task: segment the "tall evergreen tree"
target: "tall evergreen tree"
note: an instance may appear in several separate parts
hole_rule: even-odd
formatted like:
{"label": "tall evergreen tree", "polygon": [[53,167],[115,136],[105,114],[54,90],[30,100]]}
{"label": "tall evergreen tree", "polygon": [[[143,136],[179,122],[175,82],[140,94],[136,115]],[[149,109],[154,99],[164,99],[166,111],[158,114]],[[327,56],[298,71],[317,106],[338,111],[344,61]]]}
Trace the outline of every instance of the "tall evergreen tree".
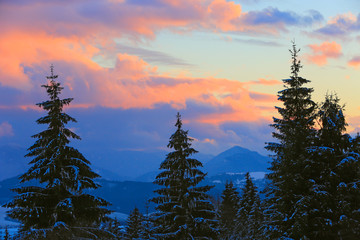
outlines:
{"label": "tall evergreen tree", "polygon": [[271,163],[270,172],[266,177],[270,180],[270,184],[267,189],[267,216],[270,220],[267,225],[269,230],[267,234],[270,238],[275,238],[288,237],[296,239],[301,239],[308,230],[309,225],[308,221],[309,201],[310,191],[312,184],[309,180],[312,176],[313,172],[311,167],[307,166],[308,162],[308,148],[314,145],[315,132],[314,127],[315,108],[316,104],[311,100],[312,89],[303,86],[311,81],[299,76],[301,65],[298,55],[298,51],[294,42],[291,50],[290,50],[292,58],[291,75],[289,79],[283,80],[285,89],[278,92],[278,99],[283,102],[283,107],[276,107],[281,118],[273,118],[274,123],[270,125],[276,129],[272,136],[279,142],[272,142],[267,144],[266,149],[274,152],[273,159]]}
{"label": "tall evergreen tree", "polygon": [[33,136],[37,141],[29,148],[26,156],[34,158],[30,161],[31,167],[20,178],[21,183],[36,179],[41,186],[20,187],[13,190],[18,193],[11,202],[7,203],[6,207],[12,208],[7,214],[22,223],[21,233],[23,238],[36,239],[46,238],[50,239],[70,239],[80,236],[94,237],[99,234],[98,229],[93,227],[103,220],[109,211],[104,207],[109,204],[104,200],[85,192],[89,189],[95,189],[100,186],[92,180],[100,176],[90,169],[90,163],[78,150],[68,145],[71,139],[79,139],[81,138],[65,126],[70,122],[77,122],[74,118],[63,112],[63,107],[71,103],[72,98],[60,99],[59,96],[63,88],[60,83],[55,81],[58,76],[53,74],[53,66],[51,66],[51,75],[46,78],[50,81],[46,85],[42,85],[46,90],[50,100],[36,104],[47,112],[47,115],[38,119],[36,123],[48,125],[47,129]]}
{"label": "tall evergreen tree", "polygon": [[239,197],[239,193],[234,185],[232,181],[225,183],[225,188],[222,193],[222,199],[219,210],[219,215],[220,237],[222,239],[236,239],[237,237],[235,231],[235,227],[237,220],[237,213],[239,209],[239,203],[240,199]]}
{"label": "tall evergreen tree", "polygon": [[157,237],[161,239],[216,239],[218,230],[217,229],[216,213],[207,193],[211,188],[211,186],[197,186],[207,175],[197,168],[202,167],[202,163],[195,159],[189,157],[198,151],[191,147],[192,139],[188,137],[188,131],[182,130],[182,123],[180,114],[178,112],[177,117],[176,126],[177,130],[171,137],[168,145],[173,151],[167,154],[166,159],[161,163],[160,168],[163,172],[159,173],[154,183],[164,187],[154,191],[159,195],[151,200],[157,204],[156,208],[159,213],[156,220],[158,228],[158,232]]}
{"label": "tall evergreen tree", "polygon": [[141,234],[143,231],[143,215],[142,215],[137,207],[135,207],[133,211],[132,210],[127,220],[126,235],[126,239],[130,240],[141,239]]}
{"label": "tall evergreen tree", "polygon": [[313,183],[311,203],[310,225],[313,227],[309,233],[309,239],[360,239],[360,215],[358,209],[360,209],[360,169],[359,146],[359,137],[352,138],[351,136],[345,133],[347,126],[343,112],[343,106],[339,105],[339,99],[333,95],[327,95],[319,110],[319,118],[320,128],[318,131],[316,145],[310,149],[311,156],[310,160],[310,164],[317,174],[311,180]]}
{"label": "tall evergreen tree", "polygon": [[261,227],[263,223],[263,215],[262,211],[260,198],[256,187],[253,183],[250,176],[249,171],[246,175],[246,182],[242,190],[242,194],[240,198],[239,205],[239,209],[237,213],[237,233],[238,235],[236,239],[242,239],[247,240],[260,239],[262,235],[261,233],[262,229]]}

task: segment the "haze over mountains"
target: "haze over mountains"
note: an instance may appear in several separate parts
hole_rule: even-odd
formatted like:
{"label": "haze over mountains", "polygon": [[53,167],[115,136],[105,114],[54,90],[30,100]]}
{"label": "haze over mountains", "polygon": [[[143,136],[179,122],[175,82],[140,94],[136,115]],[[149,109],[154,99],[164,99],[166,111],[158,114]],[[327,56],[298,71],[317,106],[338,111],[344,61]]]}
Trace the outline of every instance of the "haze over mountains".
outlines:
{"label": "haze over mountains", "polygon": [[[127,214],[136,206],[144,213],[146,202],[148,199],[154,196],[153,191],[158,187],[152,183],[159,172],[160,163],[165,159],[167,151],[115,151],[111,152],[106,152],[106,160],[99,154],[94,153],[86,154],[86,157],[93,163],[92,168],[103,177],[97,180],[102,187],[94,192],[96,194],[112,203],[111,209],[115,211]],[[241,188],[244,183],[245,172],[251,172],[254,182],[261,190],[265,183],[264,176],[268,166],[269,158],[239,146],[235,146],[215,156],[198,153],[193,157],[202,161],[204,165],[204,172],[208,172],[206,179],[202,184],[215,186],[210,192],[214,199],[220,198],[221,193],[227,180],[232,180],[237,187]],[[2,146],[0,149],[0,205],[6,202],[12,198],[15,194],[9,189],[20,186],[17,177],[28,169],[30,158],[25,158],[26,149],[16,146]],[[26,184],[35,185],[34,181]],[[151,211],[153,206],[149,206]]]}
{"label": "haze over mountains", "polygon": [[[158,171],[160,164],[166,157],[167,151],[114,151],[107,151],[106,154],[92,152],[94,153],[84,154],[92,164],[93,169],[105,179],[119,181],[131,180],[142,181],[153,181]],[[235,146],[215,156],[201,153],[196,154],[193,157],[203,162],[205,172],[208,172],[208,176],[230,172],[238,173],[250,171],[251,172],[266,172],[268,166],[269,158],[261,155],[257,153],[238,146]],[[24,173],[29,167],[28,162],[32,159],[23,157],[26,153],[26,149],[18,146],[9,145],[0,147],[0,180],[4,180]]]}

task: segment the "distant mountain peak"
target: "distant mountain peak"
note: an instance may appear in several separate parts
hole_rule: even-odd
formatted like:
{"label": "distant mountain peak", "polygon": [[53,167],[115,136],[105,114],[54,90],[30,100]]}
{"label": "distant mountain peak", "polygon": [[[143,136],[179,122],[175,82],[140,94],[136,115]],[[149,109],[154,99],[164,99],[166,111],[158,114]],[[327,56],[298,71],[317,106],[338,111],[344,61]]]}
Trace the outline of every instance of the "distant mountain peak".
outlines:
{"label": "distant mountain peak", "polygon": [[215,157],[205,164],[205,169],[208,173],[209,176],[212,175],[220,174],[228,172],[238,173],[247,172],[266,172],[268,167],[269,167],[269,163],[270,159],[254,151],[236,145],[231,148],[221,153]]}
{"label": "distant mountain peak", "polygon": [[255,153],[261,155],[255,151],[250,150],[246,148],[244,148],[238,145],[234,145],[234,146],[227,150],[219,154],[219,155],[223,153]]}

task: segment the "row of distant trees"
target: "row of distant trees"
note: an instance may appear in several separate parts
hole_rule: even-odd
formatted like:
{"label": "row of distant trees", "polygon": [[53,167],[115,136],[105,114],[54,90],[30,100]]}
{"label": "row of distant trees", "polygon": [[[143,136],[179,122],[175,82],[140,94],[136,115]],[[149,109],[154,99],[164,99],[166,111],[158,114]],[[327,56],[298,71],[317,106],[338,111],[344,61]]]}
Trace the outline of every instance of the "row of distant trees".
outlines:
{"label": "row of distant trees", "polygon": [[155,191],[156,195],[151,201],[156,204],[156,212],[143,215],[135,208],[130,214],[125,234],[120,228],[117,221],[109,218],[108,201],[89,194],[87,190],[101,187],[93,180],[99,176],[91,170],[90,163],[80,152],[69,145],[71,139],[81,139],[65,125],[76,120],[63,112],[63,107],[70,104],[73,98],[59,99],[62,88],[56,80],[52,66],[48,84],[44,86],[50,99],[36,105],[47,111],[47,115],[37,120],[37,124],[47,124],[47,129],[33,136],[37,140],[28,150],[27,156],[32,157],[30,169],[20,177],[21,183],[36,179],[42,185],[16,188],[16,197],[4,206],[10,207],[9,216],[22,224],[17,238],[22,239],[180,239],[360,239],[360,161],[359,136],[352,137],[345,133],[347,124],[343,113],[344,107],[340,105],[336,95],[327,95],[323,103],[317,104],[310,98],[314,89],[305,87],[310,81],[299,76],[301,65],[295,43],[290,52],[292,59],[290,79],[284,79],[284,89],[278,93],[278,99],[283,103],[281,107],[276,107],[279,113],[272,126],[275,130],[273,136],[276,142],[267,143],[266,148],[273,153],[270,171],[267,177],[268,183],[264,191],[265,197],[262,201],[248,173],[246,177],[246,183],[241,192],[230,182],[226,183],[219,209],[215,208],[208,193],[212,186],[201,184],[207,174],[201,172],[202,163],[191,157],[196,151],[191,145],[192,139],[188,137],[188,131],[183,130],[180,113],[176,117],[175,132],[170,138],[168,146],[171,150],[160,166],[161,171],[153,182],[161,187]]}

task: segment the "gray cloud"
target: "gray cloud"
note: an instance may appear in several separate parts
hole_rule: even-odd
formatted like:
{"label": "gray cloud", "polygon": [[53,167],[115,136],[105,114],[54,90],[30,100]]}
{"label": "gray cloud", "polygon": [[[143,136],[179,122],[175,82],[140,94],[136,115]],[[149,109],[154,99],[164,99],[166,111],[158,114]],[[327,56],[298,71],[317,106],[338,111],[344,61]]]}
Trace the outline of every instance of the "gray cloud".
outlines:
{"label": "gray cloud", "polygon": [[167,65],[182,66],[191,67],[195,65],[193,65],[179,58],[175,57],[163,52],[152,50],[147,49],[139,47],[134,47],[121,44],[117,44],[116,49],[120,52],[138,56],[143,59],[147,62],[151,63]]}

